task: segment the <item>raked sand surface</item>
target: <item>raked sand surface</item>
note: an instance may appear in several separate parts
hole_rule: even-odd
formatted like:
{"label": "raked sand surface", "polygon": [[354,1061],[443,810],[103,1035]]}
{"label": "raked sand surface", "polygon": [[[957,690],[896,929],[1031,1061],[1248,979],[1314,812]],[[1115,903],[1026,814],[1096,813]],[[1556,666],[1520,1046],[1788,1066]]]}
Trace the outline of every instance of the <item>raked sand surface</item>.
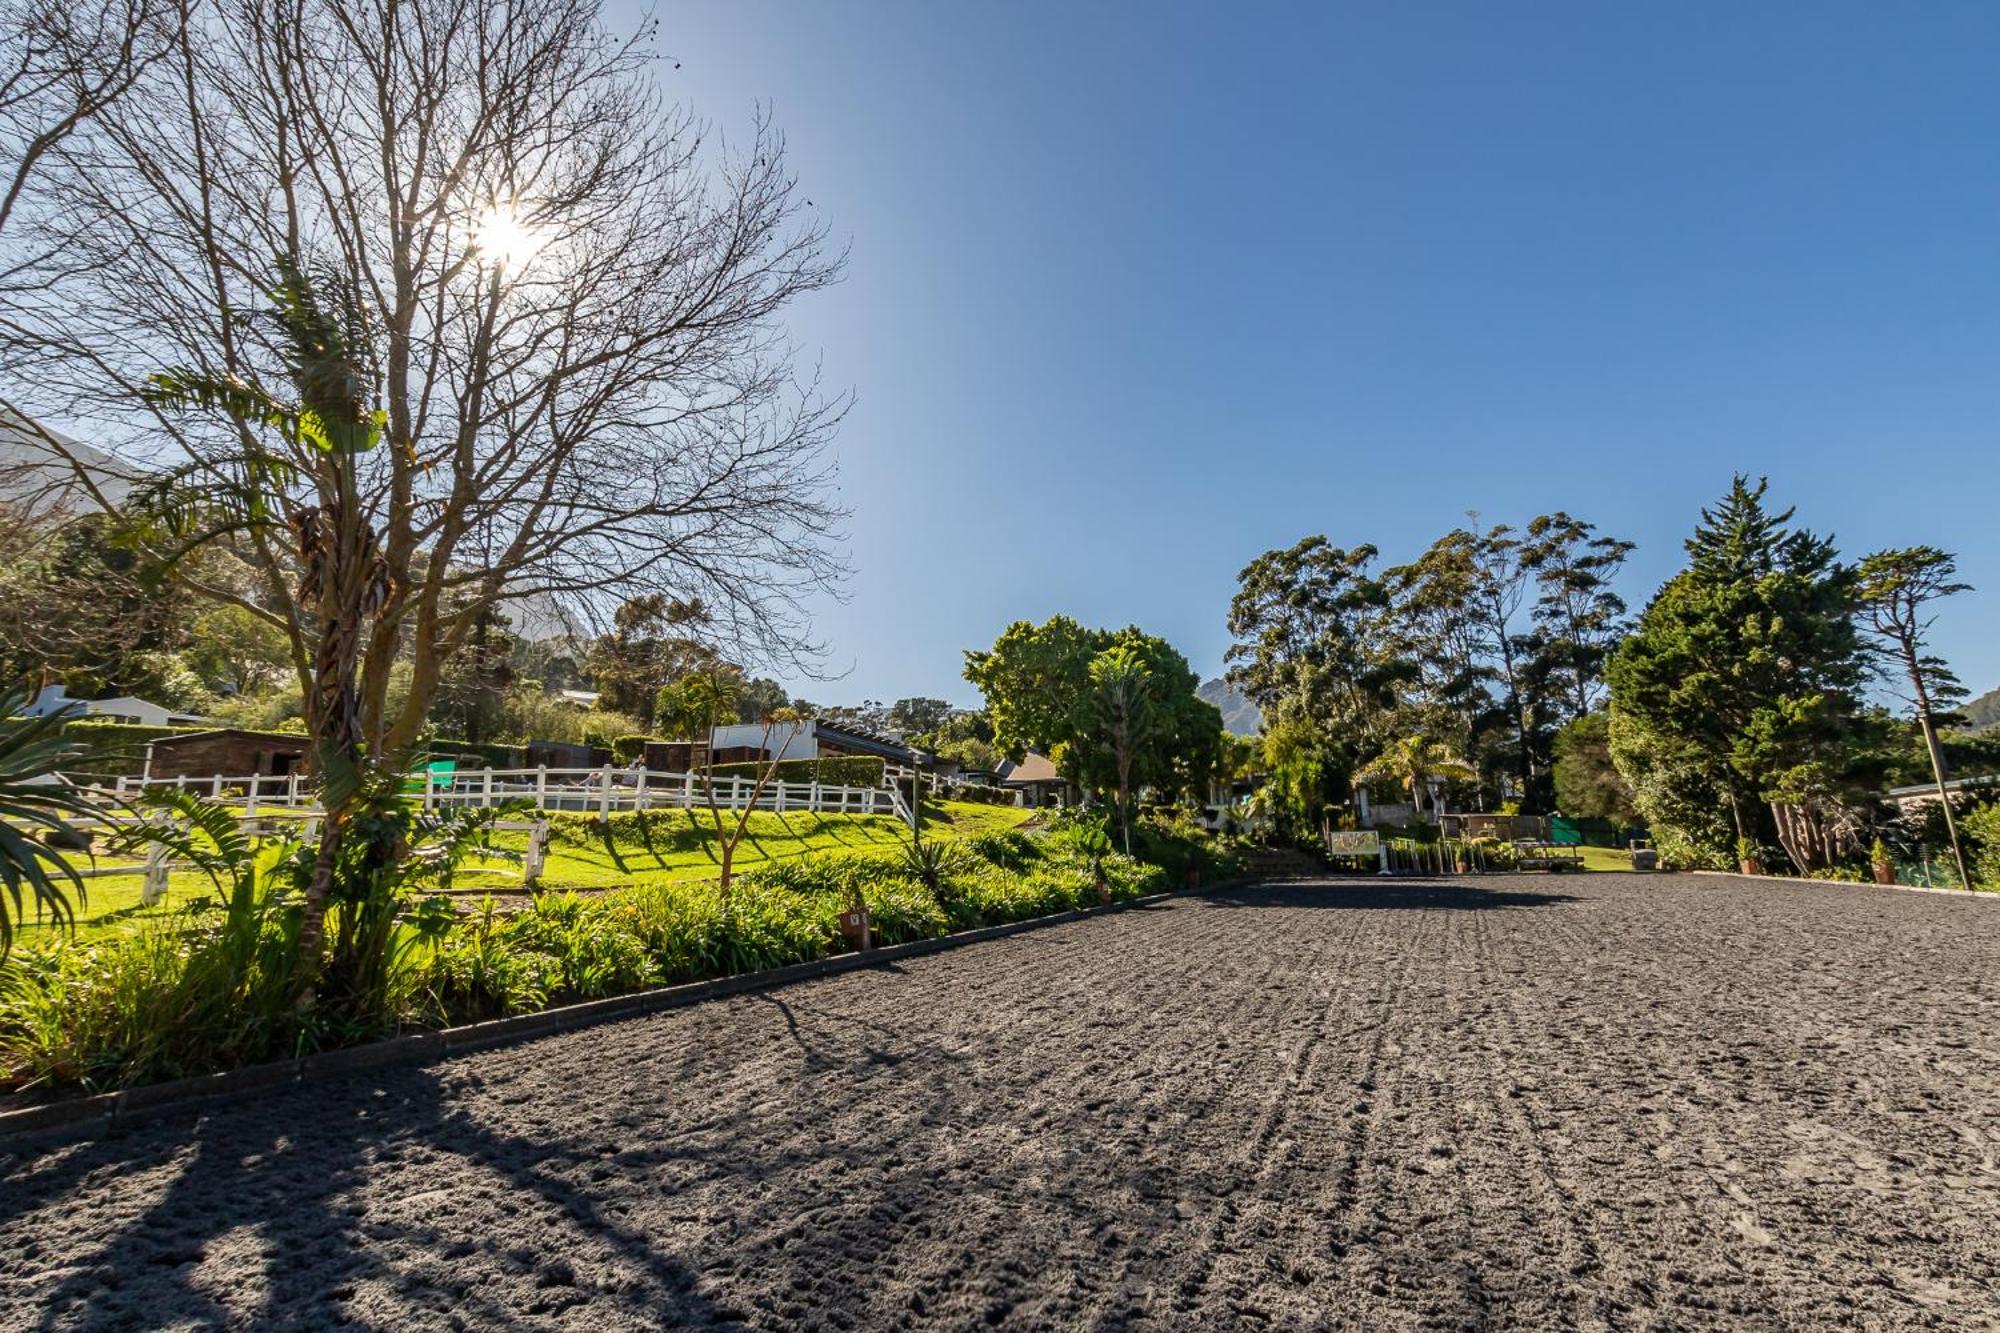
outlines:
{"label": "raked sand surface", "polygon": [[1431,882],[1279,884],[1063,925],[921,959],[162,1121],[103,1142],[0,1148],[0,1328],[442,1328],[1085,1329],[2000,1328],[2000,904],[1855,887],[1599,874]]}

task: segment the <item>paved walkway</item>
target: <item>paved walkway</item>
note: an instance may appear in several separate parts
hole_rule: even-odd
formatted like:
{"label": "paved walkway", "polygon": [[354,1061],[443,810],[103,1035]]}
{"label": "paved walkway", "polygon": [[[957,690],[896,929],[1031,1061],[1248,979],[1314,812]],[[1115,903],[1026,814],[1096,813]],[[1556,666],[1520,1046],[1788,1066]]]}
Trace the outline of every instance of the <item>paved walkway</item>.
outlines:
{"label": "paved walkway", "polygon": [[876,970],[590,1030],[145,1128],[119,1139],[0,1159],[0,1327],[661,1328],[1495,1328],[1996,1327],[2000,1284],[2000,918],[1985,903],[1846,887],[1593,875],[1273,887],[1080,922]]}

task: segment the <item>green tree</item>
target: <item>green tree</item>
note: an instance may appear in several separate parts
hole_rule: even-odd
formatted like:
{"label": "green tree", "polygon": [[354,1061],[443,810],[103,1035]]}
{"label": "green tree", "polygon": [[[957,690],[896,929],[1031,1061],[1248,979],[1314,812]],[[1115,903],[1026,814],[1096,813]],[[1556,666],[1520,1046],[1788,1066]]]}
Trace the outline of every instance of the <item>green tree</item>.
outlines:
{"label": "green tree", "polygon": [[[1707,510],[1686,546],[1690,564],[1663,586],[1614,654],[1607,670],[1613,713],[1635,723],[1621,744],[1614,720],[1613,751],[1655,831],[1676,813],[1663,805],[1649,809],[1652,769],[1633,747],[1656,746],[1666,766],[1686,776],[1694,772],[1721,797],[1737,839],[1756,838],[1755,804],[1794,805],[1787,797],[1810,792],[1816,805],[1850,778],[1865,660],[1854,623],[1856,579],[1827,540],[1791,525],[1793,511],[1774,513],[1764,504],[1768,483],[1737,477],[1721,503]],[[1792,812],[1772,810],[1781,832]],[[1795,859],[1815,855],[1788,842]],[[1713,831],[1688,829],[1707,843]]]}
{"label": "green tree", "polygon": [[583,663],[604,708],[644,715],[661,689],[688,674],[715,669],[722,661],[715,649],[685,631],[706,623],[709,615],[701,604],[674,599],[659,593],[625,599],[614,612],[612,628],[591,642]]}
{"label": "green tree", "polygon": [[1240,571],[1227,622],[1234,641],[1226,653],[1228,683],[1256,703],[1265,717],[1265,760],[1272,773],[1270,806],[1281,831],[1296,838],[1315,837],[1325,806],[1349,796],[1353,771],[1380,747],[1401,686],[1410,678],[1409,664],[1394,653],[1387,618],[1391,589],[1370,570],[1377,551],[1370,545],[1343,550],[1314,535],[1290,547],[1265,552]]}
{"label": "green tree", "polygon": [[1087,630],[1068,616],[1056,615],[1039,626],[1025,620],[1013,623],[999,636],[991,650],[966,652],[965,678],[982,692],[996,747],[1017,762],[1031,749],[1047,754],[1076,737],[1086,712],[1090,661],[1105,645],[1099,632]]}
{"label": "green tree", "polygon": [[1970,589],[1970,585],[1957,581],[1956,557],[1935,547],[1921,546],[1876,552],[1863,559],[1858,571],[1860,623],[1878,640],[1878,650],[1904,678],[1929,760],[1949,841],[1962,884],[1973,884],[1957,828],[1948,785],[1948,765],[1939,738],[1936,713],[1964,701],[1966,691],[1944,662],[1926,652],[1926,638],[1934,619],[1931,604]]}
{"label": "green tree", "polygon": [[210,689],[235,697],[254,695],[285,680],[292,666],[289,640],[269,620],[237,605],[225,604],[209,609],[194,620],[188,630],[186,646],[181,655]]}
{"label": "green tree", "polygon": [[907,739],[932,733],[941,727],[952,712],[951,706],[946,700],[927,697],[912,697],[898,700],[889,708],[888,719],[889,725]]}
{"label": "green tree", "polygon": [[1537,594],[1532,613],[1542,647],[1572,722],[1587,716],[1601,701],[1603,668],[1624,630],[1626,604],[1611,585],[1635,545],[1631,542],[1597,534],[1594,525],[1559,511],[1535,518],[1528,524],[1520,554],[1521,566],[1533,577]]}
{"label": "green tree", "polygon": [[1572,817],[1604,819],[1627,824],[1636,818],[1631,789],[1615,764],[1611,752],[1609,715],[1601,710],[1574,719],[1559,731],[1555,737],[1553,778],[1558,811]]}
{"label": "green tree", "polygon": [[1132,627],[1117,631],[1087,630],[1069,617],[1057,616],[1039,626],[1019,621],[1002,633],[991,650],[967,652],[966,678],[982,691],[996,749],[1017,760],[1030,748],[1052,756],[1069,780],[1107,796],[1118,788],[1117,762],[1091,673],[1091,662],[1107,650],[1125,648],[1146,666],[1151,694],[1149,726],[1131,756],[1129,779],[1133,791],[1149,787],[1166,797],[1203,793],[1219,753],[1222,718],[1218,710],[1198,697],[1199,680],[1182,654],[1163,640]]}
{"label": "green tree", "polygon": [[1150,668],[1142,656],[1126,643],[1109,648],[1092,659],[1089,669],[1099,723],[1111,753],[1117,777],[1117,798],[1125,854],[1131,853],[1130,827],[1133,766],[1142,745],[1147,741],[1152,725],[1153,686]]}

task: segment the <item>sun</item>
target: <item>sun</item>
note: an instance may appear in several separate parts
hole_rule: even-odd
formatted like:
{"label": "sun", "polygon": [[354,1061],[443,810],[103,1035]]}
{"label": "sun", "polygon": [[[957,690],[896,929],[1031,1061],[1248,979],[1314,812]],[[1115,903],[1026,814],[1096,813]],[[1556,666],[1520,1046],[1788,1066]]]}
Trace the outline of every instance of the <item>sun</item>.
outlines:
{"label": "sun", "polygon": [[546,242],[542,230],[524,219],[514,203],[497,201],[476,218],[473,234],[474,245],[479,254],[506,268],[518,268],[534,257]]}

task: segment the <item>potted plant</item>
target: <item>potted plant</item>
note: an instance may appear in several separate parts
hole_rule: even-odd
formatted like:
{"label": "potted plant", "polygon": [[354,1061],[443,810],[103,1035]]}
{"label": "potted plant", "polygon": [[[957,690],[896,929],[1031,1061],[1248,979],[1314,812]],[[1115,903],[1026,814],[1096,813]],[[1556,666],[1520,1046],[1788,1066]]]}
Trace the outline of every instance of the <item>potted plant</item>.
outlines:
{"label": "potted plant", "polygon": [[1739,837],[1736,842],[1736,850],[1740,873],[1745,875],[1762,876],[1765,872],[1762,850],[1755,841],[1747,837]]}
{"label": "potted plant", "polygon": [[1892,886],[1896,882],[1894,861],[1889,848],[1882,838],[1878,837],[1874,840],[1870,853],[1870,860],[1874,881],[1877,885]]}

